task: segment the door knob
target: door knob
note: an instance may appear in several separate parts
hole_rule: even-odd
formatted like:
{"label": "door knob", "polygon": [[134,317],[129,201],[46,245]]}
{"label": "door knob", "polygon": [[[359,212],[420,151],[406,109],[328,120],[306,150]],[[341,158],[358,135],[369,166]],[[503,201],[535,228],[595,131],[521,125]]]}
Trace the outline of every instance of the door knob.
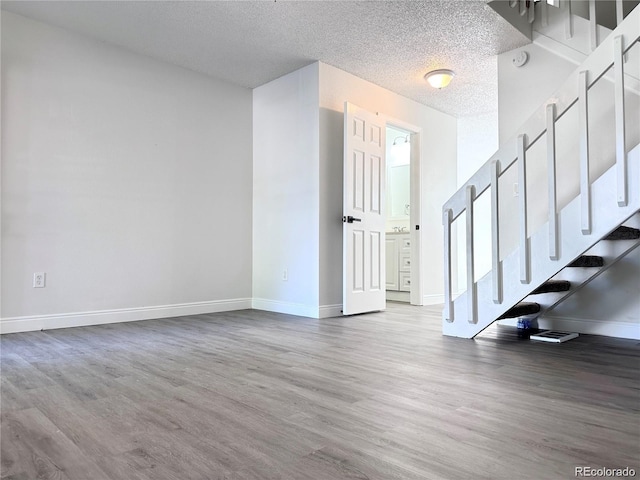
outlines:
{"label": "door knob", "polygon": [[343,216],[343,222],[347,223],[360,222],[362,221],[360,220],[362,219],[351,216]]}

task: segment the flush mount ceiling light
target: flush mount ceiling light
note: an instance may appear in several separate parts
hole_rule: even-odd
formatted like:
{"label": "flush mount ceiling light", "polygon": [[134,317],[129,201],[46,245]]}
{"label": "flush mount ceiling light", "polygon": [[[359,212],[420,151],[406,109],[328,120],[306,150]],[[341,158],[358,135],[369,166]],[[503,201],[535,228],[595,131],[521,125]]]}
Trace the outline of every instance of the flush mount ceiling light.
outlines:
{"label": "flush mount ceiling light", "polygon": [[439,69],[427,73],[424,77],[427,82],[434,88],[441,89],[447,86],[451,81],[455,74],[452,70],[446,69]]}

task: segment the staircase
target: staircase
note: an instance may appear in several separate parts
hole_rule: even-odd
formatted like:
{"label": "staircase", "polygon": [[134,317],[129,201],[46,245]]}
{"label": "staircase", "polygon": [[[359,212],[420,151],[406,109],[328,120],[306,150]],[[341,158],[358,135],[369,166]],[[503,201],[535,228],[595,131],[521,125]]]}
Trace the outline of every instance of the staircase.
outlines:
{"label": "staircase", "polygon": [[[640,55],[640,8],[636,7],[623,20],[618,16],[618,25],[610,35],[595,42],[593,51],[544,105],[539,108],[520,129],[520,133],[502,146],[443,206],[445,265],[445,306],[443,314],[443,334],[471,339],[494,322],[501,319],[538,316],[567,298],[640,245],[640,144],[630,147],[627,139],[640,139],[640,123],[635,115],[630,122],[625,115],[625,108],[637,108],[629,100],[636,94],[625,85],[626,69],[637,77],[640,70],[637,60]],[[474,207],[483,194],[491,199],[492,270],[480,279],[475,278],[474,259],[479,253],[474,246]],[[613,83],[613,91],[608,103],[613,106],[615,125],[615,140],[605,148],[590,149],[597,138],[592,107],[590,116],[590,101],[600,82]],[[453,222],[465,213],[466,291],[454,299],[452,291],[453,252],[452,247]],[[510,168],[516,169],[519,188],[517,218],[507,217],[508,212],[502,210],[500,199],[509,188],[501,179]],[[560,201],[558,189],[560,164],[565,172],[568,167],[579,181],[579,191],[573,199]],[[530,218],[532,199],[541,195],[548,199],[547,221],[532,228]],[[534,153],[543,151],[546,158],[546,180],[533,182],[528,177]],[[500,242],[508,225],[517,225],[519,246],[511,252],[502,252]],[[566,166],[559,145],[568,139],[577,145],[579,162]],[[590,163],[596,155],[611,162],[604,172],[596,171]],[[521,5],[529,2],[508,1],[504,3],[520,12]],[[539,191],[539,183],[544,184],[544,191]],[[567,129],[570,120],[575,124]]]}

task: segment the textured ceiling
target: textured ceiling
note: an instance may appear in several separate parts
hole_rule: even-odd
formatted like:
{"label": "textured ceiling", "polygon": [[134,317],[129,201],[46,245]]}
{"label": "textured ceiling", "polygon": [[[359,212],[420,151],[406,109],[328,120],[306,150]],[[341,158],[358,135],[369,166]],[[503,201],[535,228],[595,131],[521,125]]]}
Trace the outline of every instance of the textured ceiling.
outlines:
{"label": "textured ceiling", "polygon": [[[2,1],[2,9],[81,33],[143,54],[246,87],[253,88],[318,60],[334,66],[421,103],[456,116],[468,116],[497,110],[497,69],[496,54],[525,45],[529,41],[488,7],[485,0],[377,1],[307,1],[264,0],[260,1],[118,1],[114,2],[92,1]],[[451,68],[457,76],[447,89],[437,91],[428,86],[423,79],[425,72],[437,68]]]}

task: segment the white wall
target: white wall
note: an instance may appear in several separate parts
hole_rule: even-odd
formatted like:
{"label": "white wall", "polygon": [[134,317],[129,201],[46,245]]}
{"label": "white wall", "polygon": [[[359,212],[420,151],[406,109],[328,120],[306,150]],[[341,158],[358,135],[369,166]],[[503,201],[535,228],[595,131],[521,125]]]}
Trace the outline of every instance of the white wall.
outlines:
{"label": "white wall", "polygon": [[[253,278],[254,308],[318,317],[340,314],[342,299],[342,220],[343,136],[343,107],[345,99],[368,109],[378,111],[423,128],[427,147],[423,150],[424,176],[424,251],[428,253],[425,263],[425,292],[432,303],[442,302],[442,250],[441,205],[455,189],[456,122],[454,118],[418,104],[340,70],[321,63],[316,63],[271,82],[254,90],[254,143]],[[287,268],[288,279],[283,281],[283,272]]]}
{"label": "white wall", "polygon": [[[2,30],[2,331],[157,317],[247,307],[251,293],[252,105],[250,91],[3,11]],[[37,271],[46,271],[47,288],[32,289],[32,274]]]}
{"label": "white wall", "polygon": [[[498,136],[498,111],[475,116],[458,118],[457,153],[457,181],[456,188],[460,188],[496,151],[499,147]],[[491,270],[491,207],[489,190],[474,203],[474,246],[477,252],[474,258],[474,271],[477,280]],[[457,240],[457,280],[452,288],[462,291],[466,290],[466,242],[465,227],[466,217],[464,213],[454,223]]]}
{"label": "white wall", "polygon": [[[535,44],[502,54],[498,58],[499,84],[499,130],[501,143],[513,138],[524,121],[553,94],[576,68],[575,64],[560,56]],[[575,331],[611,335],[624,335],[640,322],[640,300],[637,294],[637,280],[633,288],[628,288],[630,275],[635,270],[636,279],[640,274],[640,251],[636,250],[569,300],[545,316],[550,319],[555,318],[555,328],[570,328]],[[613,132],[612,84],[603,80],[590,90],[590,128],[591,175],[594,179],[614,162]],[[572,141],[567,141],[564,134],[576,130],[577,113],[573,111],[561,119],[557,125],[558,153],[558,197],[561,208],[579,192],[577,174],[577,135],[570,135]],[[545,145],[543,137],[541,144],[528,153],[529,227],[532,231],[545,221],[547,209],[547,194]],[[502,223],[501,250],[503,259],[517,245],[517,200],[513,195],[513,185],[518,179],[514,167],[502,176],[500,215],[510,214],[512,220]],[[627,133],[628,146],[638,143],[637,121],[631,116],[638,113],[638,96],[627,93],[627,124],[637,127]],[[518,50],[528,51],[530,58],[525,67],[515,68],[510,61]],[[594,308],[593,298],[598,298],[600,308]]]}
{"label": "white wall", "polygon": [[[572,63],[534,44],[530,44],[525,47],[503,53],[498,56],[498,104],[499,126],[499,140],[501,144],[518,134],[521,126],[542,104],[546,102],[561,84],[577,68]],[[523,66],[518,68],[513,65],[512,60],[519,51],[526,51],[529,55],[529,61]]]}
{"label": "white wall", "polygon": [[[253,291],[255,308],[314,317],[318,317],[319,279],[319,186],[318,175],[319,161],[318,64],[316,63],[254,89],[253,94],[253,141],[254,145],[253,164]],[[288,280],[282,280],[286,268]]]}
{"label": "white wall", "polygon": [[546,314],[541,322],[542,327],[586,333],[636,339],[640,339],[640,301],[638,297],[638,288],[640,284],[640,249],[636,249],[578,292]]}
{"label": "white wall", "polygon": [[422,278],[425,303],[441,303],[443,299],[443,260],[442,205],[456,190],[456,118],[410,100],[334,67],[320,63],[320,305],[330,308],[342,303],[342,235],[343,117],[344,102],[348,101],[368,110],[380,113],[422,128],[422,147],[421,170],[422,182],[421,219],[423,267]]}

